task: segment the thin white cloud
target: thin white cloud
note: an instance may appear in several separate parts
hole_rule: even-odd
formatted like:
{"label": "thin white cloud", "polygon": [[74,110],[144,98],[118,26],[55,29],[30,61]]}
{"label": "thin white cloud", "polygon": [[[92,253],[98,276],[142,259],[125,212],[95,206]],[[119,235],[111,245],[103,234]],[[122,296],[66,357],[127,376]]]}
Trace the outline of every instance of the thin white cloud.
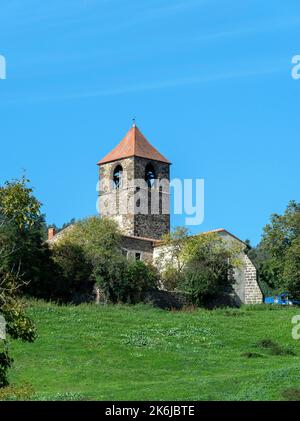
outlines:
{"label": "thin white cloud", "polygon": [[191,77],[179,78],[171,80],[158,81],[142,84],[129,85],[117,88],[98,90],[90,91],[86,92],[68,93],[62,95],[44,96],[35,96],[20,98],[16,98],[10,101],[2,101],[2,104],[25,103],[38,103],[42,102],[71,100],[101,97],[107,97],[123,95],[127,94],[167,89],[187,86],[200,85],[204,83],[215,82],[245,78],[254,77],[283,73],[287,69],[277,68],[271,66],[266,69],[215,74],[206,76],[206,75]]}
{"label": "thin white cloud", "polygon": [[[188,49],[194,49],[198,43],[205,43],[216,42],[234,39],[239,37],[296,28],[300,27],[300,17],[295,16],[291,16],[280,19],[273,19],[257,22],[253,22],[243,26],[221,31],[211,32],[203,32],[197,35],[177,39],[175,43],[170,40],[162,40],[160,44],[156,47],[154,54],[158,55],[162,53],[169,54]],[[17,77],[24,78],[32,77],[34,67],[38,69],[42,65],[49,63],[55,63],[90,62],[95,59],[100,58],[107,63],[110,59],[117,60],[122,60],[125,55],[127,59],[132,58],[137,59],[149,54],[147,49],[142,49],[133,51],[130,44],[112,48],[105,48],[90,50],[66,52],[50,52],[42,53],[34,57],[22,57],[22,61],[18,65],[20,75]],[[152,9],[153,17],[160,12],[165,13],[172,10],[191,7],[200,4],[200,1],[192,2],[178,2],[174,4],[155,9]],[[133,25],[133,21],[127,21],[123,24],[128,27]],[[145,13],[145,19],[149,19],[149,15]],[[112,30],[118,30],[115,26]],[[41,76],[39,73],[34,76]],[[105,0],[109,2],[114,0]],[[56,68],[56,74],[59,73]]]}

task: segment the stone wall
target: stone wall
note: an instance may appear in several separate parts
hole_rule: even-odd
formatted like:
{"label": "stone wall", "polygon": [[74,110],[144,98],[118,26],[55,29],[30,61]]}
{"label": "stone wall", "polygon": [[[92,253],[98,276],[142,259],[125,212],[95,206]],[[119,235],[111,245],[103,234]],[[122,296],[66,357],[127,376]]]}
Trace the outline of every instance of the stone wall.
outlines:
{"label": "stone wall", "polygon": [[[99,175],[99,209],[101,217],[109,217],[117,222],[121,230],[124,235],[134,235],[134,216],[132,210],[130,213],[130,199],[133,195],[134,190],[133,186],[134,176],[134,157],[126,158],[119,161],[104,164],[100,166]],[[113,172],[118,165],[121,165],[123,169],[123,182],[119,189],[115,189],[113,185]]]}
{"label": "stone wall", "polygon": [[127,255],[130,259],[130,257],[135,258],[135,253],[141,253],[141,260],[143,261],[147,261],[151,263],[152,263],[153,259],[153,242],[150,240],[134,237],[127,236],[123,236],[122,239],[122,245],[123,249],[127,252]]}
{"label": "stone wall", "polygon": [[[141,186],[136,186],[140,188],[141,202],[145,203],[141,213],[137,210],[135,217],[135,228],[134,235],[157,239],[161,239],[162,236],[170,231],[170,193],[169,189],[170,171],[170,165],[162,162],[145,159],[146,158],[135,157],[134,174],[136,180],[144,180],[145,176],[145,169],[148,163],[152,165],[158,182],[154,184],[150,190],[144,185],[141,189]],[[146,215],[145,213],[145,207],[148,207]]]}
{"label": "stone wall", "polygon": [[[113,218],[119,225],[121,230],[124,235],[146,237],[155,239],[159,239],[170,230],[170,210],[169,175],[169,164],[137,157],[130,157],[114,162],[101,165],[100,170],[99,209],[101,216]],[[155,175],[158,180],[167,180],[167,182],[156,183],[150,190],[145,183],[145,169],[148,162],[154,167]],[[113,185],[113,172],[118,165],[123,167],[122,185],[116,190]]]}
{"label": "stone wall", "polygon": [[254,265],[251,261],[247,255],[245,255],[245,299],[244,303],[247,304],[258,304],[263,302],[263,295],[258,283],[257,278],[257,271]]}
{"label": "stone wall", "polygon": [[233,288],[236,299],[237,304],[258,304],[263,302],[263,295],[260,289],[257,279],[257,272],[255,267],[245,252],[246,246],[243,242],[224,230],[224,231],[219,234],[229,244],[237,243],[241,245],[241,256],[240,254],[241,266],[234,269],[234,275],[235,283],[233,284]]}

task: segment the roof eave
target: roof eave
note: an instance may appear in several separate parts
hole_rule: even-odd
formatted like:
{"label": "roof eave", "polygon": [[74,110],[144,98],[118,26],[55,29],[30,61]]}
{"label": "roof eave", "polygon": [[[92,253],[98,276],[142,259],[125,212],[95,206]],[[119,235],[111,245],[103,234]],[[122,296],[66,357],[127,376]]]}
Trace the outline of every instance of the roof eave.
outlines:
{"label": "roof eave", "polygon": [[168,160],[167,159],[163,160],[155,159],[143,156],[137,155],[128,155],[130,156],[125,156],[121,158],[120,158],[105,160],[105,158],[99,161],[96,165],[101,166],[101,165],[110,163],[120,161],[124,159],[135,157],[137,157],[150,160],[153,161],[161,162],[170,165],[172,165],[172,163]]}

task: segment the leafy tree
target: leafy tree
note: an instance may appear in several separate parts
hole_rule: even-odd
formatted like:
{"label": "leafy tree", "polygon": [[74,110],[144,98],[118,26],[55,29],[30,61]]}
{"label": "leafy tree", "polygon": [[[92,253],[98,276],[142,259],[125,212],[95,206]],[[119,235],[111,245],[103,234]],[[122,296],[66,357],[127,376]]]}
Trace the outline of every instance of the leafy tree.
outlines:
{"label": "leafy tree", "polygon": [[113,256],[115,252],[120,253],[119,248],[120,236],[115,225],[112,221],[101,219],[98,217],[92,217],[72,224],[66,224],[64,233],[51,247],[52,259],[56,269],[56,275],[52,281],[52,286],[44,285],[44,292],[48,298],[55,299],[61,301],[71,301],[75,294],[90,293],[95,282],[96,270],[97,262],[102,261],[103,266],[109,260],[109,256]]}
{"label": "leafy tree", "polygon": [[299,236],[293,240],[290,247],[286,253],[285,258],[285,263],[283,277],[285,288],[294,296],[298,298],[300,297],[300,236]]}
{"label": "leafy tree", "polygon": [[58,244],[75,244],[82,247],[86,255],[91,262],[92,263],[96,263],[98,259],[110,258],[112,254],[121,254],[121,234],[116,223],[111,219],[94,216],[80,221],[69,227],[69,228],[62,237]]}
{"label": "leafy tree", "polygon": [[[53,251],[54,260],[58,265],[62,271],[68,285],[81,289],[83,285],[91,284],[103,288],[107,297],[113,301],[117,301],[119,297],[116,292],[117,286],[121,286],[126,265],[126,260],[122,254],[121,241],[121,236],[117,224],[109,218],[91,217],[86,219],[79,221],[70,227],[65,232],[61,239],[53,245]],[[82,267],[75,263],[81,259],[67,258],[67,255],[75,253],[82,258]]]}
{"label": "leafy tree", "polygon": [[3,187],[0,187],[0,211],[2,216],[7,220],[16,222],[21,229],[33,225],[40,215],[40,203],[32,194],[33,189],[28,186],[29,181],[23,176],[20,180],[16,180],[5,183]]}
{"label": "leafy tree", "polygon": [[188,229],[184,227],[176,227],[173,231],[163,236],[162,240],[163,242],[163,246],[155,263],[158,268],[164,288],[170,291],[176,290],[182,279],[183,273],[183,269],[186,262],[184,258],[183,259],[184,250],[188,241],[190,238]]}
{"label": "leafy tree", "polygon": [[97,280],[97,284],[105,295],[107,299],[114,303],[121,302],[134,304],[143,300],[143,297],[146,292],[157,287],[157,274],[154,267],[141,261],[136,261],[132,259],[128,260],[123,256],[121,255],[117,259],[115,258],[111,263],[107,265],[104,272],[98,274]]}
{"label": "leafy tree", "polygon": [[298,274],[298,266],[299,250],[298,246],[300,237],[300,204],[292,200],[288,205],[283,215],[272,214],[270,223],[265,226],[261,242],[256,249],[256,253],[255,262],[258,267],[261,279],[275,291],[281,291],[286,288],[290,293],[300,296],[300,282]]}
{"label": "leafy tree", "polygon": [[89,290],[93,284],[103,292],[107,300],[114,302],[129,302],[133,303],[141,300],[144,291],[155,286],[156,279],[155,272],[151,267],[141,262],[137,262],[129,260],[122,254],[121,237],[117,224],[110,219],[97,217],[91,217],[76,223],[66,231],[62,238],[53,247],[53,254],[55,262],[63,269],[64,275],[69,289],[75,288],[75,290],[89,288]]}
{"label": "leafy tree", "polygon": [[78,245],[67,242],[68,243],[58,244],[53,248],[52,254],[53,262],[55,263],[56,275],[52,277],[52,283],[43,286],[43,291],[44,298],[65,302],[76,301],[80,295],[84,295],[91,294],[93,289],[93,282],[91,279],[92,267],[91,263],[87,260],[82,247]]}
{"label": "leafy tree", "polygon": [[183,257],[184,251],[190,238],[188,229],[185,227],[176,227],[175,230],[165,235],[162,240],[164,244],[167,248],[164,253],[164,260],[169,255],[177,271],[181,272],[184,266],[184,261]]}
{"label": "leafy tree", "polygon": [[241,248],[239,244],[234,242],[231,244],[226,243],[221,237],[216,234],[210,234],[194,236],[189,237],[186,229],[178,228],[164,239],[165,243],[161,253],[157,261],[160,262],[162,278],[163,283],[167,289],[171,288],[180,291],[186,292],[190,297],[193,302],[199,305],[204,304],[206,300],[215,296],[227,286],[229,289],[232,284],[233,278],[230,274],[235,266],[240,265],[240,258]]}
{"label": "leafy tree", "polygon": [[143,262],[139,260],[134,260],[132,259],[128,261],[127,269],[125,274],[129,292],[128,294],[130,302],[136,302],[141,301],[144,292],[153,289],[157,288],[157,281],[158,275],[156,269],[151,265]]}
{"label": "leafy tree", "polygon": [[[32,194],[32,190],[28,185],[28,180],[24,178],[5,183],[0,189],[0,312],[4,317],[6,321],[6,331],[9,336],[14,339],[20,339],[31,342],[35,337],[35,328],[32,322],[25,314],[24,309],[19,299],[18,293],[24,282],[20,272],[20,264],[15,265],[11,265],[11,258],[17,251],[16,245],[12,239],[8,234],[8,227],[15,224],[21,229],[26,229],[32,226],[39,217],[40,213],[40,204]],[[7,340],[0,340],[0,387],[7,385],[7,371],[12,363],[12,359],[9,355],[8,350],[8,344]]]}
{"label": "leafy tree", "polygon": [[13,221],[8,222],[2,232],[3,236],[5,235],[6,241],[11,244],[13,243],[15,247],[15,253],[7,255],[7,266],[12,267],[18,265],[20,273],[22,274],[23,285],[21,289],[23,293],[38,297],[45,298],[42,292],[46,284],[51,288],[52,279],[55,275],[55,270],[54,265],[51,259],[51,253],[46,240],[46,225],[42,214],[35,221],[33,225],[26,227],[21,227]]}
{"label": "leafy tree", "polygon": [[126,278],[126,271],[128,263],[126,259],[120,252],[116,254],[111,254],[111,257],[103,256],[97,259],[94,263],[93,277],[95,284],[98,289],[102,291],[107,301],[110,301],[114,303],[121,302],[126,302],[126,296],[130,295],[131,289],[131,285],[128,292],[128,284]]}
{"label": "leafy tree", "polygon": [[165,289],[169,291],[175,291],[179,286],[180,285],[184,275],[183,270],[178,270],[178,268],[174,265],[169,262],[166,265],[161,273],[161,278],[164,289]]}
{"label": "leafy tree", "polygon": [[92,270],[91,276],[95,282],[99,275],[109,269],[110,265],[114,266],[114,262],[116,259],[116,266],[122,256],[121,237],[117,224],[113,221],[107,218],[102,218],[95,216],[79,221],[70,227],[69,228],[53,248],[55,254],[57,245],[64,246],[76,246],[82,249],[85,257],[91,266]]}
{"label": "leafy tree", "polygon": [[4,188],[0,189],[0,198],[2,205],[2,218],[6,221],[2,226],[1,232],[2,242],[10,245],[13,244],[14,250],[3,257],[1,261],[2,265],[6,264],[6,270],[13,268],[19,272],[22,276],[22,286],[18,289],[26,294],[43,298],[48,298],[48,291],[51,291],[53,287],[52,283],[53,276],[56,280],[56,272],[55,267],[51,259],[51,254],[48,245],[45,241],[47,237],[47,228],[44,217],[39,211],[40,204],[36,198],[32,195],[32,190],[28,185],[28,181],[24,177],[19,181],[15,181],[6,183]]}
{"label": "leafy tree", "polygon": [[183,279],[181,283],[181,288],[190,295],[192,302],[198,305],[205,304],[211,298],[218,296],[219,292],[226,290],[230,291],[234,282],[233,272],[234,268],[240,265],[241,246],[235,242],[231,244],[225,242],[221,237],[213,233],[193,237],[187,243],[183,254],[185,262]]}

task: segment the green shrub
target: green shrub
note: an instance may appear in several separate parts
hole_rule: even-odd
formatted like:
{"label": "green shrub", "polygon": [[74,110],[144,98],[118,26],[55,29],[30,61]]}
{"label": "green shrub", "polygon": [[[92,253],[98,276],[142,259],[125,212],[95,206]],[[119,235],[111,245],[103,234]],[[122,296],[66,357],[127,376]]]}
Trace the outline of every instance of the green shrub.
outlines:
{"label": "green shrub", "polygon": [[156,286],[157,276],[155,268],[140,261],[129,260],[122,254],[121,241],[121,236],[116,223],[106,218],[92,217],[76,223],[62,235],[60,240],[55,243],[52,249],[53,260],[57,269],[57,274],[52,283],[51,288],[46,289],[46,298],[69,301],[77,294],[91,293],[94,285],[100,288],[106,299],[112,302],[136,303],[142,300],[145,292]]}
{"label": "green shrub", "polygon": [[[13,358],[9,357],[7,349],[5,347],[5,343],[4,346],[0,353],[0,392],[1,392],[2,388],[8,385],[7,372],[7,371],[11,366],[13,362]],[[0,395],[0,400],[1,398],[1,394]]]}
{"label": "green shrub", "polygon": [[165,288],[169,291],[175,291],[179,284],[180,284],[181,274],[178,270],[178,269],[170,265],[168,265],[162,273],[161,278],[162,278],[162,282]]}
{"label": "green shrub", "polygon": [[[0,314],[5,318],[6,326],[7,340],[0,340],[0,388],[8,384],[8,380],[7,373],[13,361],[8,352],[8,341],[11,339],[18,339],[31,342],[35,339],[35,328],[33,323],[26,315],[21,301],[19,298],[22,288],[28,280],[22,272],[24,268],[22,264],[26,257],[30,263],[30,267],[33,269],[36,263],[34,258],[37,244],[34,245],[31,251],[27,244],[36,243],[29,241],[32,233],[31,229],[40,221],[40,202],[32,195],[32,189],[28,185],[28,180],[23,177],[19,180],[15,180],[6,183],[0,187]],[[20,253],[20,246],[25,254]],[[25,238],[29,242],[24,242]]]}
{"label": "green shrub", "polygon": [[300,203],[294,201],[290,201],[283,215],[277,214],[271,214],[270,221],[264,228],[261,242],[256,248],[251,251],[250,255],[253,259],[258,269],[260,276],[260,283],[263,288],[263,293],[269,295],[286,290],[295,298],[300,297]]}
{"label": "green shrub", "polygon": [[157,281],[157,275],[155,270],[152,266],[148,265],[141,261],[128,260],[121,255],[119,256],[112,256],[112,258],[107,264],[96,269],[96,276],[97,284],[104,293],[107,299],[115,303],[118,302],[130,303],[134,304],[141,301],[145,292],[156,287]]}
{"label": "green shrub", "polygon": [[68,301],[72,301],[77,294],[92,294],[93,288],[93,282],[91,278],[92,270],[92,265],[87,259],[82,248],[79,245],[70,243],[62,243],[53,248],[53,259],[58,269],[57,276],[53,279],[51,291],[48,291],[48,298],[54,298],[57,300]]}
{"label": "green shrub", "polygon": [[233,267],[239,267],[240,263],[241,245],[236,242],[230,245],[224,241],[221,237],[214,233],[189,237],[188,232],[184,229],[178,228],[163,239],[165,247],[163,248],[157,261],[162,273],[162,281],[166,289],[176,290],[188,294],[190,299],[193,304],[200,305],[206,304],[211,298],[216,298],[221,291],[231,290],[234,281],[233,276]]}
{"label": "green shrub", "polygon": [[112,221],[108,219],[97,217],[91,217],[75,223],[66,231],[61,233],[61,238],[53,245],[52,250],[53,260],[56,265],[57,273],[53,280],[52,290],[47,289],[47,297],[44,298],[68,301],[72,301],[74,297],[83,294],[91,294],[95,283],[103,285],[108,295],[112,295],[113,291],[110,285],[118,282],[122,277],[125,266],[125,260],[121,252],[121,237],[116,224]]}
{"label": "green shrub", "polygon": [[129,302],[135,303],[141,301],[145,292],[149,290],[153,289],[157,287],[157,274],[156,269],[152,266],[141,261],[129,260],[127,266],[125,276],[127,287],[127,297],[129,298]]}
{"label": "green shrub", "polygon": [[300,298],[300,232],[299,235],[294,241],[293,240],[289,249],[286,253],[285,259],[284,276],[283,274],[284,280],[285,289],[287,289],[293,297]]}
{"label": "green shrub", "polygon": [[227,271],[222,271],[222,273],[217,274],[212,267],[200,265],[194,262],[190,262],[185,271],[184,278],[181,284],[182,289],[188,294],[192,302],[198,305],[203,305],[210,298],[216,296],[222,285],[226,285],[228,281],[227,276]]}
{"label": "green shrub", "polygon": [[97,260],[97,264],[94,266],[93,273],[93,277],[97,285],[103,293],[107,300],[114,303],[121,302],[126,302],[126,297],[128,290],[128,286],[126,280],[126,276],[127,261],[125,257],[120,254],[111,254],[111,257],[108,259],[99,257]]}

